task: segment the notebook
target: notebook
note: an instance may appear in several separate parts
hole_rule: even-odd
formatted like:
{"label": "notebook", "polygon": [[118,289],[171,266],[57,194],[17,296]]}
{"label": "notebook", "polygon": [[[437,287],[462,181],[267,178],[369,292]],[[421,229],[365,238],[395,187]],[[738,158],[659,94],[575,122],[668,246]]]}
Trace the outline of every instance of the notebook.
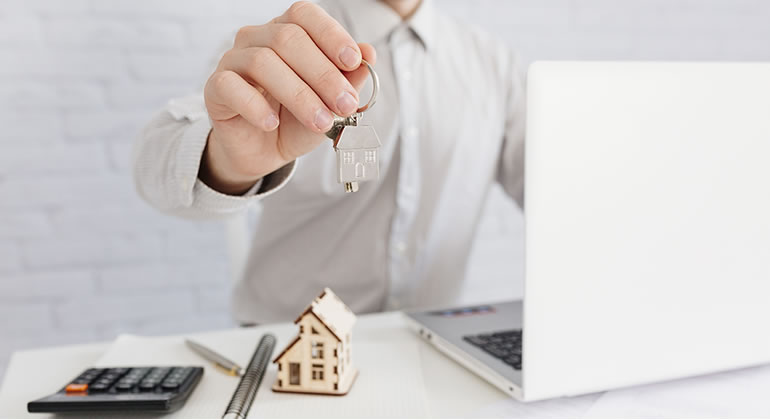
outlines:
{"label": "notebook", "polygon": [[[342,397],[337,397],[297,394],[275,393],[270,389],[276,377],[276,367],[271,363],[249,412],[249,417],[289,418],[306,417],[334,418],[389,417],[427,417],[426,397],[420,362],[418,343],[411,340],[393,340],[391,335],[381,338],[371,335],[355,343],[354,361],[360,372],[350,393]],[[184,336],[162,337],[146,337],[122,334],[98,361],[95,366],[186,364],[206,366],[203,378],[183,408],[165,417],[169,418],[221,418],[241,378],[224,375],[184,345]],[[243,366],[247,365],[264,331],[252,329],[239,329],[188,336]],[[276,354],[286,345],[296,332],[294,328],[276,330],[277,337]],[[121,413],[118,417],[124,417],[131,413]]]}

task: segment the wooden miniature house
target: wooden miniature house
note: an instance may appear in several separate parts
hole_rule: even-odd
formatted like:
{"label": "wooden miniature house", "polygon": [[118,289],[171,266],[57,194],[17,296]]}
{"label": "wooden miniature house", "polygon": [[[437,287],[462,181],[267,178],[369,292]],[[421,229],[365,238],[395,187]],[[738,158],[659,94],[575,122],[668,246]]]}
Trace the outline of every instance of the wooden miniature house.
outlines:
{"label": "wooden miniature house", "polygon": [[272,389],[278,392],[289,392],[343,395],[349,391],[358,373],[352,363],[352,329],[357,316],[329,289],[325,288],[323,292],[303,311],[295,321],[299,328],[299,333],[273,361],[278,367],[277,379]]}

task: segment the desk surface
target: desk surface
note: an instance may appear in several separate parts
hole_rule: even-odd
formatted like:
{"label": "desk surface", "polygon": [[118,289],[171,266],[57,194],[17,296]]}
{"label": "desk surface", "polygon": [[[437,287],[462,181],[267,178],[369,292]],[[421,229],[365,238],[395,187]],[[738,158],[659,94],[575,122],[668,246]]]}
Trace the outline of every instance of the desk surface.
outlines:
{"label": "desk surface", "polygon": [[[475,375],[455,363],[407,330],[403,317],[399,312],[360,316],[353,340],[366,340],[376,336],[380,339],[412,341],[417,346],[424,384],[427,412],[428,417],[496,417],[500,418],[527,417],[582,417],[587,414],[605,417],[620,417],[631,413],[623,407],[631,403],[616,404],[608,410],[594,411],[595,403],[603,394],[597,394],[524,404],[516,402]],[[17,352],[13,356],[0,390],[0,418],[13,418],[48,417],[44,414],[33,415],[26,412],[26,403],[50,393],[96,362],[109,347],[109,342],[83,345],[49,348]],[[719,391],[721,402],[730,406],[751,404],[744,392],[737,388],[746,388],[727,376],[724,380],[725,389],[734,390],[732,398],[729,392]],[[257,332],[277,332],[279,338],[292,333],[294,326],[288,324],[262,325]],[[759,369],[749,374],[762,379],[762,384],[770,382],[770,366],[763,371]],[[672,398],[681,399],[671,385],[657,388]],[[632,389],[615,392],[623,401],[630,401],[627,393]],[[677,382],[695,391],[698,384],[685,381]],[[286,417],[292,417],[292,404],[287,404],[285,411]],[[707,378],[711,384],[723,381],[716,375]],[[358,417],[376,417],[376,413],[358,413]],[[709,412],[715,412],[713,404],[703,407]],[[609,392],[602,401],[614,394]],[[688,406],[693,408],[691,398]],[[629,398],[638,400],[636,395]],[[415,415],[425,416],[424,412]],[[651,391],[640,388],[647,393]],[[656,404],[651,402],[647,406]]]}
{"label": "desk surface", "polygon": [[[597,395],[567,400],[565,404],[553,402],[547,404],[525,405],[517,403],[478,377],[455,363],[407,330],[403,317],[400,313],[385,313],[360,316],[356,326],[355,339],[364,339],[368,331],[386,332],[394,338],[414,341],[419,348],[422,371],[427,399],[426,403],[429,417],[478,417],[483,416],[512,417],[518,414],[529,417],[554,416],[579,417],[590,408]],[[85,368],[92,366],[109,347],[110,343],[91,344],[20,351],[13,355],[0,390],[0,418],[12,418],[49,417],[44,414],[31,414],[26,412],[26,403],[40,397],[70,380]],[[284,330],[291,328],[287,323],[259,327],[265,331]],[[42,383],[29,379],[34,376],[45,378]],[[287,415],[291,417],[289,405]]]}

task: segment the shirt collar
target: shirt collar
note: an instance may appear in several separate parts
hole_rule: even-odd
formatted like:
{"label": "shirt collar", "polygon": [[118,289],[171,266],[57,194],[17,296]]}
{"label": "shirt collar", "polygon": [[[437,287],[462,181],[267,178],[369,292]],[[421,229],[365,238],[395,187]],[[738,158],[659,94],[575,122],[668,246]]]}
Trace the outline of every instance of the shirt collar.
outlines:
{"label": "shirt collar", "polygon": [[423,43],[426,49],[426,50],[432,48],[434,41],[434,27],[435,11],[433,8],[433,0],[422,0],[420,5],[413,16],[409,20],[409,24]]}
{"label": "shirt collar", "polygon": [[360,42],[377,43],[386,39],[394,29],[403,23],[411,28],[427,49],[431,47],[434,41],[433,28],[434,13],[432,0],[422,0],[420,5],[415,12],[407,21],[403,22],[400,16],[386,4],[379,0],[339,0],[347,15],[350,27]]}

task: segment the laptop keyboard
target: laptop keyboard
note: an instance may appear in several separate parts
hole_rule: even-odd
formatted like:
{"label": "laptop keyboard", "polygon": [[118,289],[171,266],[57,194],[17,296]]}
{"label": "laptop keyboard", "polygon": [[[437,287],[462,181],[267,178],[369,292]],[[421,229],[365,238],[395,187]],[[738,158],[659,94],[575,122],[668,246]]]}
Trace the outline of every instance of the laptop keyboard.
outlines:
{"label": "laptop keyboard", "polygon": [[501,360],[512,367],[517,370],[521,370],[522,356],[522,330],[518,329],[516,330],[509,330],[477,335],[463,336],[464,340],[482,349],[491,355]]}

